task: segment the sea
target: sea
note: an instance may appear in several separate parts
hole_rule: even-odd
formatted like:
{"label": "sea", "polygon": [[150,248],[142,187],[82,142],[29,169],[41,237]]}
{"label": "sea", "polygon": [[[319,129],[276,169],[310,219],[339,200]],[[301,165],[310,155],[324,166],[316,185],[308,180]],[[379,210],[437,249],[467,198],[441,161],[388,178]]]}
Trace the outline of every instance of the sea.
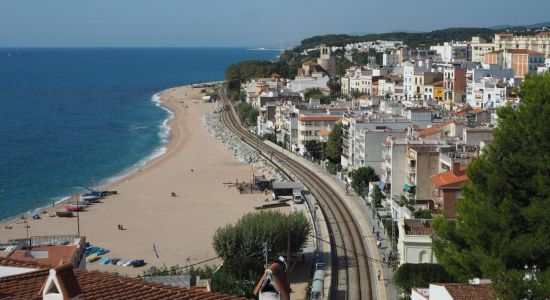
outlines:
{"label": "sea", "polygon": [[166,124],[173,114],[161,107],[158,101],[158,93],[168,88],[188,84],[223,80],[226,66],[244,60],[274,60],[281,52],[277,50],[255,50],[240,48],[39,48],[2,48],[0,52],[0,220],[17,217],[51,205],[85,189],[113,181],[137,169],[148,161],[163,154],[170,139],[170,132]]}

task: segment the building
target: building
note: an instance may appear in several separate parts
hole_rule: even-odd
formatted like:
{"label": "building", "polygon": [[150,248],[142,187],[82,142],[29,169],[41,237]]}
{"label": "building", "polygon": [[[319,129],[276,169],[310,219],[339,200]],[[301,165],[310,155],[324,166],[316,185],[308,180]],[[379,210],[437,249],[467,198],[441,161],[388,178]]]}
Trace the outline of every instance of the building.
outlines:
{"label": "building", "polygon": [[10,299],[49,300],[82,299],[189,299],[223,299],[227,300],[234,299],[246,299],[243,297],[239,297],[214,293],[200,289],[189,289],[167,285],[95,271],[92,272],[80,269],[74,269],[71,263],[59,265],[53,268],[30,262],[21,262],[0,257],[0,297]]}
{"label": "building", "polygon": [[400,218],[398,222],[399,234],[398,247],[398,251],[400,258],[400,264],[411,263],[415,264],[420,263],[437,263],[437,260],[432,251],[432,237],[433,231],[431,225],[432,220],[414,219],[408,219]]}
{"label": "building", "polygon": [[457,283],[434,283],[429,285],[429,288],[412,288],[410,300],[486,300],[496,300],[497,298],[491,284],[485,283],[486,282],[491,282],[487,280],[483,280],[482,283],[467,284]]}
{"label": "building", "polygon": [[[25,262],[32,262],[47,266],[55,267],[63,264],[70,263],[77,268],[86,269],[85,250],[86,238],[82,236],[64,235],[58,235],[56,236],[33,236],[26,240],[21,240],[15,248],[7,257],[14,260]],[[28,247],[29,244],[33,246]]]}
{"label": "building", "polygon": [[403,195],[410,200],[414,200],[416,207],[421,207],[430,208],[430,204],[432,197],[434,186],[429,177],[439,173],[439,145],[435,144],[421,144],[419,145],[412,145],[407,148],[406,180],[403,186]]}
{"label": "building", "polygon": [[445,67],[444,72],[443,84],[445,89],[444,100],[446,107],[450,108],[457,104],[465,102],[466,79],[465,77],[466,73],[466,69],[459,67],[455,65]]}
{"label": "building", "polygon": [[537,73],[538,67],[540,66],[544,66],[545,62],[545,57],[543,53],[526,49],[507,49],[503,50],[499,50],[487,53],[485,56],[485,64],[496,64],[504,68],[509,68],[513,69],[516,77],[523,78],[529,73]]}
{"label": "building", "polygon": [[472,37],[471,45],[472,53],[471,61],[479,63],[483,63],[484,61],[485,54],[490,52],[495,51],[495,44],[493,43],[489,43],[484,39],[480,37]]}
{"label": "building", "polygon": [[516,36],[513,34],[507,33],[495,34],[494,42],[495,46],[495,50],[514,49],[525,49],[542,53],[545,57],[550,57],[550,32],[541,32],[536,35],[530,36]]}
{"label": "building", "polygon": [[326,140],[334,125],[342,119],[342,115],[331,115],[326,112],[300,112],[297,119],[297,149],[293,149],[293,151],[297,151],[302,154],[305,152],[307,143],[311,141],[317,141],[321,142],[324,138]]}
{"label": "building", "polygon": [[400,60],[400,55],[396,52],[384,52],[383,55],[383,66],[393,68],[397,66],[401,63]]}
{"label": "building", "polygon": [[332,76],[336,75],[336,62],[335,58],[332,54],[332,48],[324,45],[321,45],[320,50],[320,57],[317,62],[323,70],[327,72],[330,76]]}
{"label": "building", "polygon": [[442,45],[431,46],[429,50],[434,50],[441,56],[442,62],[447,63],[454,63],[467,61],[471,61],[472,56],[470,43],[466,42],[456,42],[446,42]]}
{"label": "building", "polygon": [[460,162],[455,162],[451,170],[434,175],[430,178],[434,187],[432,199],[433,203],[435,209],[441,209],[445,218],[451,219],[455,219],[456,217],[455,203],[460,199],[462,185],[469,181],[469,179],[466,173],[467,165],[461,165]]}
{"label": "building", "polygon": [[254,290],[254,295],[258,297],[259,300],[289,300],[292,298],[290,296],[291,292],[290,285],[287,279],[286,271],[283,268],[279,263],[272,263],[265,271],[259,281]]}

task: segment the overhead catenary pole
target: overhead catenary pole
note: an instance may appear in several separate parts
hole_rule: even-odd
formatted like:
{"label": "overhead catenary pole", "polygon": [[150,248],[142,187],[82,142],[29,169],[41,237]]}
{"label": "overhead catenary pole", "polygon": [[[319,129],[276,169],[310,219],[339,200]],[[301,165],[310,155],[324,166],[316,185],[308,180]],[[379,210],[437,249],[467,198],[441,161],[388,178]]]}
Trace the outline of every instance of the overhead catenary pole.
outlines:
{"label": "overhead catenary pole", "polygon": [[77,236],[80,237],[80,228],[79,215],[79,211],[80,207],[78,206],[80,205],[78,199],[78,194],[74,194],[76,195],[76,202],[77,210],[76,208],[77,216]]}

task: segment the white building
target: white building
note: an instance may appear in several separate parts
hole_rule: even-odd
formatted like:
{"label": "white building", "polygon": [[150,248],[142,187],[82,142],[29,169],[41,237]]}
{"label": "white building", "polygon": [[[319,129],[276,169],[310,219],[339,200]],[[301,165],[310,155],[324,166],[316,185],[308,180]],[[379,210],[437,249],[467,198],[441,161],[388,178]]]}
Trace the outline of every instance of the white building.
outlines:
{"label": "white building", "polygon": [[411,219],[406,219],[400,218],[398,222],[399,233],[398,250],[400,264],[411,263],[415,264],[422,263],[437,263],[437,260],[432,250],[432,237],[433,231],[431,227],[431,220]]}
{"label": "white building", "polygon": [[321,73],[313,73],[311,77],[306,77],[298,76],[294,79],[289,81],[287,84],[287,88],[292,92],[297,93],[301,93],[309,89],[314,89],[314,88],[327,91],[328,92],[327,84],[330,78]]}
{"label": "white building", "polygon": [[396,52],[389,52],[391,53],[386,52],[384,53],[383,54],[383,66],[392,68],[398,66],[400,62],[400,55]]}
{"label": "white building", "polygon": [[468,42],[456,42],[446,42],[442,45],[432,46],[431,45],[430,50],[434,50],[440,55],[443,62],[447,63],[456,62],[471,61],[472,56],[471,53],[471,48]]}
{"label": "white building", "polygon": [[485,62],[484,61],[485,54],[491,52],[495,50],[495,44],[493,43],[489,43],[484,39],[480,37],[472,37],[471,48],[472,50],[471,61],[481,63]]}

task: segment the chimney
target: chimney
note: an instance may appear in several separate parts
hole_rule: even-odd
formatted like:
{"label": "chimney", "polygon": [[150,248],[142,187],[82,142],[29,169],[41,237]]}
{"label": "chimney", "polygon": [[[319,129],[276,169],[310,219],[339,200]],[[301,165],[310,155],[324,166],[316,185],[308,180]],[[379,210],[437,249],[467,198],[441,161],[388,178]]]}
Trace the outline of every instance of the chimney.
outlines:
{"label": "chimney", "polygon": [[456,161],[452,163],[452,171],[454,175],[458,177],[459,175],[460,177],[460,162],[456,162]]}
{"label": "chimney", "polygon": [[49,275],[41,289],[40,294],[43,300],[72,300],[79,299],[82,292],[79,284],[73,269],[73,264],[67,263],[49,270]]}

